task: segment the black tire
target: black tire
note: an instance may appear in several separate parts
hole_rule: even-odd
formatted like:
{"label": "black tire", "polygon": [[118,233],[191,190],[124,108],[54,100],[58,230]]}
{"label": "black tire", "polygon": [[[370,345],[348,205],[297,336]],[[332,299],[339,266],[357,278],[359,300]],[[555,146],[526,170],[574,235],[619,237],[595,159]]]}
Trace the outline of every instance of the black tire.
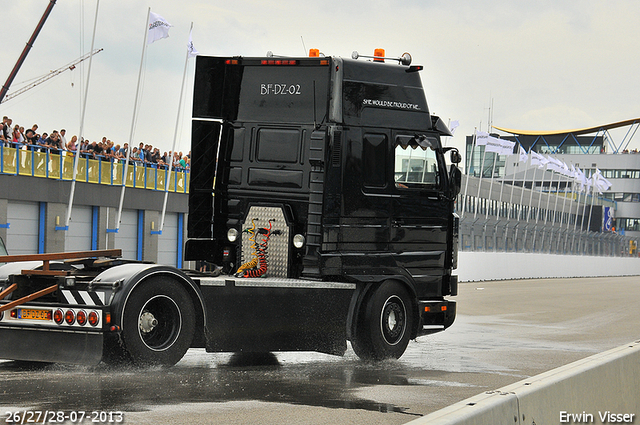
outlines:
{"label": "black tire", "polygon": [[363,360],[380,360],[390,358],[399,358],[404,353],[409,342],[415,313],[408,289],[397,281],[385,281],[378,287],[369,292],[365,298],[357,315],[355,330],[352,340],[352,346],[356,354]]}
{"label": "black tire", "polygon": [[195,330],[195,312],[192,300],[184,287],[170,278],[160,277],[143,283],[136,287],[130,295],[124,307],[122,324],[121,343],[131,361],[137,365],[160,365],[171,366],[177,363],[184,355],[192,343]]}

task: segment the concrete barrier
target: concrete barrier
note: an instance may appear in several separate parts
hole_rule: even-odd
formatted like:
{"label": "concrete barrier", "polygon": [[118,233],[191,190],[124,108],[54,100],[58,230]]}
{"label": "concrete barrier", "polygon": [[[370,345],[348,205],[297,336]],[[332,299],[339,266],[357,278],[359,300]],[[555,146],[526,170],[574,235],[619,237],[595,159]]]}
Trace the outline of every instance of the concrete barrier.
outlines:
{"label": "concrete barrier", "polygon": [[621,276],[640,275],[640,258],[626,257],[606,257],[521,253],[473,252],[459,252],[458,267],[456,271],[459,277],[459,281],[471,281],[542,278],[597,277],[606,276]]}
{"label": "concrete barrier", "polygon": [[524,380],[497,390],[484,393],[460,402],[408,423],[414,425],[498,425],[502,424],[533,425],[572,423],[606,424],[611,423],[640,423],[640,341],[636,341]]}

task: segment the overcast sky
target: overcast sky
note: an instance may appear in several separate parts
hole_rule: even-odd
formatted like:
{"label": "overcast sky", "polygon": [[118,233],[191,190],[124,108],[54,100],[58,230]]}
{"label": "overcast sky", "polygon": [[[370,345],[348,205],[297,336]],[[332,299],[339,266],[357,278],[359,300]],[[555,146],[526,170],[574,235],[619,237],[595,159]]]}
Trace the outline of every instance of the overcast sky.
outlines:
{"label": "overcast sky", "polygon": [[[457,120],[461,123],[450,143],[462,148],[465,138],[477,128],[487,131],[491,103],[494,126],[543,131],[587,127],[639,117],[640,2],[634,0],[582,1],[557,0],[525,1],[387,0],[351,1],[326,0],[304,1],[281,0],[274,2],[255,0],[218,1],[132,0],[123,1],[101,0],[99,7],[95,47],[105,50],[94,57],[89,87],[84,134],[93,141],[105,136],[119,144],[129,141],[136,86],[148,7],[171,23],[170,37],[148,46],[144,71],[144,86],[133,141],[153,144],[163,150],[170,150],[174,132],[190,22],[194,23],[193,42],[200,54],[258,56],[270,51],[280,55],[302,56],[315,47],[327,55],[350,57],[353,50],[369,55],[378,47],[386,49],[388,57],[410,52],[415,64],[425,65],[421,74],[431,111],[446,121]],[[89,51],[97,1],[59,0],[11,88],[16,89],[29,79],[41,76],[74,60]],[[36,122],[44,132],[66,127],[68,136],[79,133],[84,78],[80,67],[66,72],[0,106],[0,112],[27,128]],[[0,0],[2,19],[0,79],[4,82],[50,0]],[[194,59],[189,61],[184,107],[179,126],[178,150],[189,150],[191,101]],[[619,144],[627,129],[611,133]],[[640,147],[639,134],[629,147]]]}

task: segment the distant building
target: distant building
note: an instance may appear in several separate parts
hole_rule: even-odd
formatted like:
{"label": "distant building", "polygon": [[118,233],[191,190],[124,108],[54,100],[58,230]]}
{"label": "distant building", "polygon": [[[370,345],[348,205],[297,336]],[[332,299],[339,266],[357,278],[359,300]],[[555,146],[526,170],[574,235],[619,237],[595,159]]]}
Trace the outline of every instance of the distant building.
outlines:
{"label": "distant building", "polygon": [[[499,129],[514,134],[506,136],[496,134],[492,136],[516,142],[515,155],[519,143],[528,153],[532,150],[540,154],[550,155],[583,170],[588,177],[598,169],[612,183],[612,187],[607,191],[596,196],[613,202],[615,211],[613,224],[615,231],[630,237],[640,237],[640,155],[636,150],[629,152],[611,141],[607,129],[628,125],[638,127],[638,120],[631,120],[622,122],[564,133],[542,132],[523,132],[519,134],[516,130]],[[494,179],[501,180],[508,184],[513,184],[546,192],[572,192],[571,180],[557,176],[551,184],[549,174],[544,181],[541,172],[534,173],[529,163],[520,163],[517,156],[499,156],[489,152],[485,154],[483,146],[474,146],[474,136],[467,136],[465,172],[474,177],[491,178],[492,170]]]}
{"label": "distant building", "polygon": [[[501,136],[497,134],[492,134],[493,136],[512,141],[521,145],[528,152],[533,149],[536,153],[553,155],[572,154],[584,154],[588,155],[606,153],[606,149],[603,136],[577,136],[562,134],[544,136],[540,135]],[[505,173],[506,156],[499,156],[490,152],[484,153],[484,146],[475,146],[474,141],[474,136],[466,136],[466,157],[465,170],[469,170],[468,174],[477,177],[481,174],[481,165],[483,178],[490,178],[492,170],[494,170],[494,177],[502,177]],[[476,147],[471,154],[472,146]]]}

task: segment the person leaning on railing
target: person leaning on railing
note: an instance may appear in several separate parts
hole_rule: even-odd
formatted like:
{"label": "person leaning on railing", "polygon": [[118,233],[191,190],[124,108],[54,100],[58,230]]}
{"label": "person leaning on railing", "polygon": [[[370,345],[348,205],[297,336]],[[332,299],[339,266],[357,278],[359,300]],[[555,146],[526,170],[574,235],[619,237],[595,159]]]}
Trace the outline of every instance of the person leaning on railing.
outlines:
{"label": "person leaning on railing", "polygon": [[48,138],[48,133],[44,132],[43,132],[41,136],[38,138],[37,142],[37,146],[39,146],[39,147],[38,151],[43,152],[45,152],[48,146],[46,145],[46,141]]}
{"label": "person leaning on railing", "polygon": [[[0,124],[0,143],[7,147],[12,147],[18,149],[28,149],[34,151],[60,155],[74,156],[79,151],[81,158],[94,159],[116,163],[125,160],[128,143],[124,144],[122,148],[109,140],[105,142],[90,142],[83,138],[79,141],[77,136],[72,136],[69,142],[63,144],[58,130],[53,130],[51,134],[45,132],[40,135],[36,132],[39,127],[35,124],[25,131],[23,127],[17,125],[11,129],[12,120],[5,116]],[[159,149],[152,146],[141,143],[142,149],[134,147],[130,155],[130,161],[136,164],[161,169],[169,169],[169,163],[174,162],[172,167],[175,171],[190,170],[190,155],[182,155],[182,152],[171,152],[160,155]]]}
{"label": "person leaning on railing", "polygon": [[76,154],[75,153],[77,149],[77,137],[75,134],[74,137],[73,135],[68,143],[67,142],[66,148],[68,152],[68,155],[72,156]]}
{"label": "person leaning on railing", "polygon": [[37,144],[38,140],[37,134],[31,129],[27,129],[25,133],[26,140],[26,144],[27,144],[30,150],[32,150],[36,149]]}
{"label": "person leaning on railing", "polygon": [[49,152],[55,154],[59,154],[62,149],[61,145],[60,147],[59,136],[57,130],[54,130],[51,134],[45,141],[45,146],[49,148]]}

